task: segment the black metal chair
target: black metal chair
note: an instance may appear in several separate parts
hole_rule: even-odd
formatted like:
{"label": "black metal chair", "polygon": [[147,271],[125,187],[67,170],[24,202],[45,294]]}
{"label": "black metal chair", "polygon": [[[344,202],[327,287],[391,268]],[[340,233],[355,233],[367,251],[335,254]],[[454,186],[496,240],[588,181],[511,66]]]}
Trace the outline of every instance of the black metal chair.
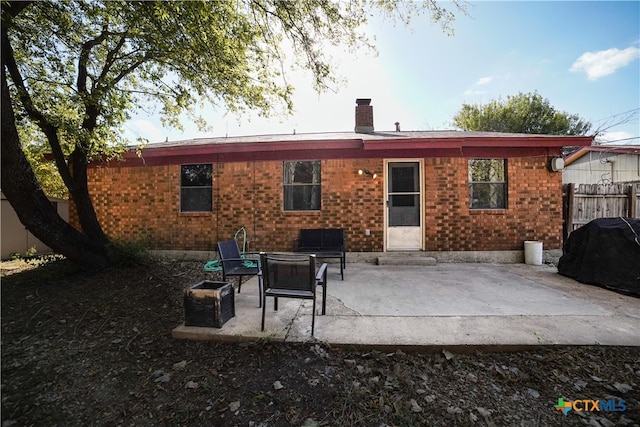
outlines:
{"label": "black metal chair", "polygon": [[[262,321],[261,330],[264,332],[266,304],[266,297],[274,297],[274,311],[278,309],[278,298],[286,298],[309,299],[313,300],[311,336],[313,336],[315,325],[316,297],[316,289],[319,285],[323,286],[324,293],[323,297],[326,297],[326,276],[327,264],[323,263],[316,272],[316,255],[288,254],[274,254],[260,253],[264,289],[262,305]],[[326,300],[323,300],[323,315],[325,308]]]}
{"label": "black metal chair", "polygon": [[259,292],[259,307],[261,307],[262,301],[262,281],[260,264],[258,254],[256,254],[256,259],[254,260],[241,256],[236,239],[232,239],[217,244],[223,276],[223,281],[227,281],[227,277],[238,277],[238,293],[240,293],[243,277],[248,276],[258,276]]}

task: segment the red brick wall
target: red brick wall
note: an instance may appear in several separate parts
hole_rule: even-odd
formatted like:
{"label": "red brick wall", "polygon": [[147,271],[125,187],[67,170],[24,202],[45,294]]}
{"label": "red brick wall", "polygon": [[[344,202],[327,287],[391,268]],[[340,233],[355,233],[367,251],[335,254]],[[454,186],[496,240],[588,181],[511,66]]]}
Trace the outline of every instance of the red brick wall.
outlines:
{"label": "red brick wall", "polygon": [[[108,167],[89,170],[90,189],[99,219],[109,237],[126,240],[145,240],[155,249],[213,250],[217,241],[231,238],[238,227],[246,226],[252,250],[282,251],[290,250],[300,228],[329,227],[345,227],[349,252],[383,251],[384,234],[384,161],[380,159],[322,160],[322,210],[315,212],[284,212],[282,204],[282,162],[246,162],[214,164],[214,208],[212,213],[180,213],[180,165],[134,167]],[[561,174],[547,172],[545,158],[508,159],[508,209],[495,211],[470,211],[468,204],[467,159],[429,158],[424,160],[425,249],[431,251],[488,250],[521,250],[523,240],[541,240],[548,249],[561,248],[562,208]],[[367,169],[378,173],[378,179],[357,175],[357,169]],[[370,229],[370,235],[365,235],[365,229]]]}
{"label": "red brick wall", "polygon": [[[294,212],[283,212],[282,181],[282,162],[255,162],[255,181],[253,195],[255,213],[253,222],[243,224],[248,227],[253,249],[268,250],[290,250],[300,228],[310,228],[329,227],[346,228],[348,251],[381,251],[383,239],[383,217],[382,204],[383,192],[382,181],[364,178],[356,173],[359,168],[382,170],[382,160],[364,161],[342,160],[330,160],[321,162],[321,174],[322,198],[320,211]],[[371,231],[371,236],[365,236],[364,231],[368,227]],[[377,208],[371,207],[377,203]]]}
{"label": "red brick wall", "polygon": [[425,158],[425,174],[426,232],[425,249],[431,251],[490,250],[522,250],[524,240],[541,240],[545,249],[561,249],[562,225],[562,184],[561,174],[547,171],[545,158],[519,158],[507,159],[507,183],[508,187],[507,210],[469,210],[468,183],[468,160],[463,158]]}

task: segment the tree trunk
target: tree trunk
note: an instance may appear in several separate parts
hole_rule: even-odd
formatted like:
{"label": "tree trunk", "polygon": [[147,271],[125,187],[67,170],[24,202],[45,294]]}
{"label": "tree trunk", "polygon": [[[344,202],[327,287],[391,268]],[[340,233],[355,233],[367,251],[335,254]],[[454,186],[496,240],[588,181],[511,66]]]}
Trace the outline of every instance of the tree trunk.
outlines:
{"label": "tree trunk", "polygon": [[89,193],[88,187],[87,164],[87,157],[80,149],[76,149],[71,155],[69,159],[71,166],[71,173],[74,184],[70,189],[72,199],[75,205],[82,230],[87,237],[96,242],[107,245],[109,241],[102,228],[99,222],[91,199]]}
{"label": "tree trunk", "polygon": [[103,268],[111,263],[106,251],[106,239],[91,238],[79,232],[60,217],[42,190],[21,148],[8,86],[5,66],[3,62],[1,73],[2,82],[1,117],[1,188],[20,220],[31,233],[56,252],[62,254],[86,269],[93,270]]}

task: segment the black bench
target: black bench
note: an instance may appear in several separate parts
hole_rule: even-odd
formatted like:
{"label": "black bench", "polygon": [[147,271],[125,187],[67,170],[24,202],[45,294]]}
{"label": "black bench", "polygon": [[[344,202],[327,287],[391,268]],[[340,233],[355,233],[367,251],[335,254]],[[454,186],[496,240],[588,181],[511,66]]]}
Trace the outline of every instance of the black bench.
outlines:
{"label": "black bench", "polygon": [[340,260],[340,269],[342,280],[344,280],[344,269],[346,266],[346,240],[343,228],[319,228],[317,229],[300,229],[299,238],[294,241],[294,252],[309,253],[315,254],[317,258],[334,258]]}

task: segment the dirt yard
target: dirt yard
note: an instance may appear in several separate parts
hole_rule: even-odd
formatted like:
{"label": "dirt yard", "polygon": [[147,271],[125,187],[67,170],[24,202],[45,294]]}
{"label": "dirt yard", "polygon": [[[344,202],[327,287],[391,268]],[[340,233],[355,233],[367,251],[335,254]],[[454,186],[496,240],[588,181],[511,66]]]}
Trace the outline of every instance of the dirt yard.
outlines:
{"label": "dirt yard", "polygon": [[[291,345],[262,341],[238,344],[173,340],[169,332],[183,321],[183,290],[202,279],[220,279],[204,271],[200,262],[155,261],[144,267],[111,270],[92,275],[78,272],[63,260],[40,265],[19,263],[3,267],[1,283],[2,426],[135,426],[168,425],[193,426],[412,426],[435,425],[541,426],[550,425],[627,426],[640,425],[640,348],[598,347],[550,348],[514,353],[411,353],[331,348],[319,342]],[[560,398],[577,405],[565,415],[555,408]],[[592,403],[577,400],[606,401],[599,412]]]}

